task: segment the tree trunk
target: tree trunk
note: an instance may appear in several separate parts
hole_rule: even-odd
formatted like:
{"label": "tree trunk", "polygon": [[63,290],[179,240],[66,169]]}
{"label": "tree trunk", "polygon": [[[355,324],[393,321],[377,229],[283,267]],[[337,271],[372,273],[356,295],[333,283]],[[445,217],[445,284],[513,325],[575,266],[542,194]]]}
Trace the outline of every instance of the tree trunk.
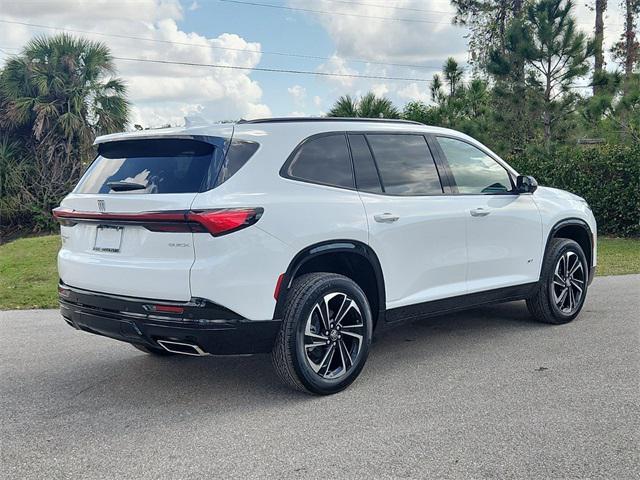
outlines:
{"label": "tree trunk", "polygon": [[551,131],[552,115],[551,111],[552,105],[552,70],[551,66],[552,58],[547,56],[546,82],[544,97],[545,108],[543,114],[544,136],[544,143],[546,152],[549,153],[551,149]]}
{"label": "tree trunk", "polygon": [[548,105],[543,114],[544,136],[544,141],[545,151],[550,154],[551,148],[551,113]]}
{"label": "tree trunk", "polygon": [[625,35],[625,77],[624,94],[626,95],[629,91],[633,70],[633,66],[636,52],[634,42],[635,38],[634,31],[634,20],[633,16],[634,8],[634,0],[626,0],[625,4],[626,8]]}
{"label": "tree trunk", "polygon": [[603,15],[607,5],[607,0],[595,0],[595,36],[594,40],[595,54],[595,60],[593,80],[593,95],[597,95],[601,89],[600,83],[603,71],[604,61],[603,47],[604,29]]}

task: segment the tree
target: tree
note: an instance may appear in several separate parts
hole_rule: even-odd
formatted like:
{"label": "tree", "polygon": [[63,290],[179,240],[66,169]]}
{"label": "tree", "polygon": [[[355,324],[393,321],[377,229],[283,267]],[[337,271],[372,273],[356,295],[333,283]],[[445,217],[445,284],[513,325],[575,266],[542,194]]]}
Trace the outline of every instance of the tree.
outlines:
{"label": "tree", "polygon": [[382,97],[377,97],[373,92],[369,92],[358,100],[348,95],[340,97],[328,113],[328,117],[350,117],[373,118],[399,118],[400,113],[388,98]]}
{"label": "tree", "polygon": [[434,103],[441,103],[444,97],[442,90],[442,86],[443,86],[441,78],[439,74],[434,74],[432,80],[430,87],[430,91],[431,99]]}
{"label": "tree", "polygon": [[502,55],[498,50],[492,53],[492,71],[496,72],[504,77],[509,75],[510,65],[517,63],[511,60],[515,57],[522,59],[525,65],[527,74],[527,87],[539,93],[542,106],[542,117],[544,144],[546,151],[550,151],[554,127],[558,121],[573,112],[578,97],[571,89],[576,79],[586,74],[589,69],[588,60],[593,53],[593,45],[587,39],[584,33],[578,31],[572,13],[574,3],[570,0],[541,0],[527,7],[526,23],[514,21],[507,36],[509,40],[506,45],[506,54]]}
{"label": "tree", "polygon": [[449,95],[454,96],[459,88],[462,78],[464,72],[463,71],[453,57],[449,57],[446,61],[443,69],[443,73],[445,80],[449,87]]}
{"label": "tree", "polygon": [[492,76],[494,81],[493,96],[493,123],[496,127],[494,137],[501,145],[503,150],[511,154],[519,153],[531,142],[535,135],[535,123],[531,120],[538,115],[539,101],[533,94],[531,86],[527,84],[527,79],[525,69],[525,60],[531,53],[531,32],[524,18],[514,18],[509,25],[504,42],[504,49],[497,48],[490,53],[487,65],[487,70]]}
{"label": "tree", "polygon": [[109,50],[104,44],[62,34],[51,37],[38,37],[30,41],[19,55],[9,59],[0,74],[0,128],[22,147],[20,162],[31,162],[33,174],[24,180],[23,189],[32,210],[45,222],[50,218],[50,208],[59,202],[77,181],[85,163],[90,158],[94,136],[123,130],[127,122],[129,105],[125,97],[126,90],[123,81],[114,77],[115,67]]}
{"label": "tree", "polygon": [[604,23],[603,16],[607,6],[607,0],[595,0],[595,25],[594,48],[595,61],[594,63],[593,86],[593,94],[597,95],[599,91],[603,73],[604,61],[603,45],[604,35]]}
{"label": "tree", "polygon": [[511,21],[516,18],[521,18],[524,13],[524,8],[530,0],[451,0],[452,5],[457,9],[453,20],[454,24],[468,27],[471,32],[469,46],[471,57],[471,63],[482,69],[489,58],[489,54],[494,50],[504,53],[506,31]]}
{"label": "tree", "polygon": [[625,10],[625,28],[620,40],[613,46],[612,51],[614,57],[619,64],[623,67],[625,78],[624,93],[628,94],[631,88],[631,81],[635,65],[640,61],[640,43],[636,35],[636,30],[638,27],[636,24],[640,11],[640,0],[623,0],[623,7]]}

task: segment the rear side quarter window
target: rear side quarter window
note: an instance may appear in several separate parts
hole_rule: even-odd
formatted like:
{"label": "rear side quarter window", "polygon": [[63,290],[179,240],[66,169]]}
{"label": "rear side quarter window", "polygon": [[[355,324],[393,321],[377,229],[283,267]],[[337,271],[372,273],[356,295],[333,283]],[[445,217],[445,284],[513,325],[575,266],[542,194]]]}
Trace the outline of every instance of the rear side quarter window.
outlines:
{"label": "rear side quarter window", "polygon": [[232,140],[229,146],[215,185],[219,185],[223,183],[233,176],[238,170],[243,167],[259,148],[259,144],[254,142],[238,140]]}

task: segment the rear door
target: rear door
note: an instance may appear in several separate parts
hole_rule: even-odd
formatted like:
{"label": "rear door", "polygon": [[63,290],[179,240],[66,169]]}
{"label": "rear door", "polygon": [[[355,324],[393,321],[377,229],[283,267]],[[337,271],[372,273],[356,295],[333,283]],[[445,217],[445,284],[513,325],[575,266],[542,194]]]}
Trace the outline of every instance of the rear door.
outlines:
{"label": "rear door", "polygon": [[505,167],[487,152],[463,139],[445,136],[437,136],[437,143],[449,169],[454,193],[449,199],[450,204],[464,213],[467,222],[468,256],[467,287],[470,293],[518,285],[537,281],[542,257],[542,226],[539,212],[531,194],[516,194],[510,174]]}
{"label": "rear door", "polygon": [[62,248],[59,254],[59,273],[62,281],[70,286],[100,292],[144,298],[181,301],[187,301],[191,298],[189,273],[194,260],[193,235],[189,229],[177,224],[157,222],[157,215],[162,212],[179,217],[180,213],[189,210],[194,198],[215,175],[224,151],[225,141],[208,141],[168,138],[117,141],[99,145],[99,154],[72,193],[63,201],[61,208],[69,215],[85,218],[67,218],[61,225]]}
{"label": "rear door", "polygon": [[437,167],[425,137],[420,134],[375,133],[371,134],[349,134],[358,189],[366,210],[370,233],[369,242],[379,258],[384,274],[388,310],[456,295],[465,294],[466,252],[465,218],[450,204]]}

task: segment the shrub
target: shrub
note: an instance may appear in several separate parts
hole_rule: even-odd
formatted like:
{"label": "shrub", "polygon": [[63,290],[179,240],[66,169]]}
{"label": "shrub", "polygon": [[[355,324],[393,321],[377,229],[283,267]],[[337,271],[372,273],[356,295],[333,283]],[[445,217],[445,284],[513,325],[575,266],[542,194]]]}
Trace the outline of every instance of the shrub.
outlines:
{"label": "shrub", "polygon": [[521,173],[534,176],[541,185],[564,189],[585,198],[591,207],[598,222],[598,229],[601,234],[624,236],[640,236],[640,146],[605,145],[592,148],[564,148],[549,156],[526,156],[510,158],[509,163]]}

